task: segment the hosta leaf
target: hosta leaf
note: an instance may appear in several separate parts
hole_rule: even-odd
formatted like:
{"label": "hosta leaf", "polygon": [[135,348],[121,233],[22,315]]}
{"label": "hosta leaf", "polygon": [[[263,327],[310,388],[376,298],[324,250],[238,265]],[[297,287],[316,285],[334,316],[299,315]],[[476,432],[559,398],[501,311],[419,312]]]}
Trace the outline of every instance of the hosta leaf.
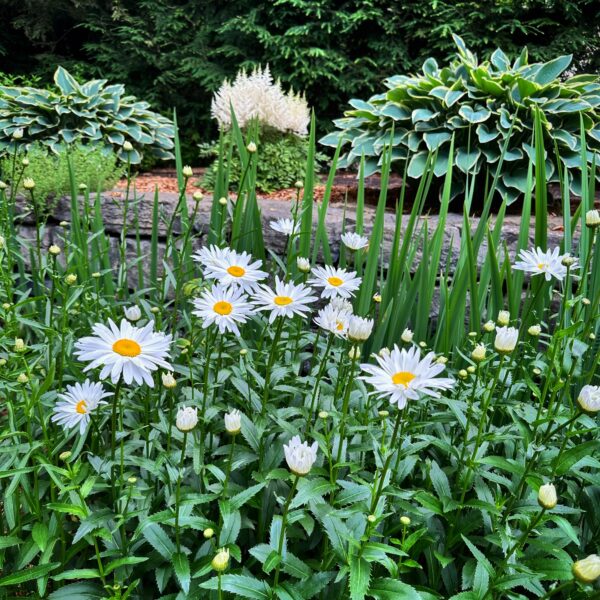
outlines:
{"label": "hosta leaf", "polygon": [[474,124],[484,122],[490,117],[491,113],[488,109],[483,108],[475,109],[467,105],[460,107],[459,113],[463,118],[469,122]]}
{"label": "hosta leaf", "polygon": [[541,85],[546,85],[554,80],[567,69],[570,64],[572,59],[572,55],[563,55],[544,64],[537,73],[534,78],[535,82]]}
{"label": "hosta leaf", "polygon": [[64,95],[69,95],[79,90],[79,86],[77,82],[63,67],[59,66],[56,71],[54,75],[54,80],[56,84]]}

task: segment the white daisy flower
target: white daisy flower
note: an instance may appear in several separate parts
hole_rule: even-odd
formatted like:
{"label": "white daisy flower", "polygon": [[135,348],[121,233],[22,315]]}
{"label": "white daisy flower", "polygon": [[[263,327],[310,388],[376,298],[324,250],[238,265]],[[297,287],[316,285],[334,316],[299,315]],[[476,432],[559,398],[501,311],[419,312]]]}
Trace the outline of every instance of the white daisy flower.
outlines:
{"label": "white daisy flower", "polygon": [[120,328],[109,318],[108,326],[101,324],[95,324],[92,329],[94,336],[85,337],[77,341],[75,345],[76,350],[75,354],[80,361],[90,361],[83,372],[102,366],[99,378],[104,379],[110,376],[112,382],[117,383],[122,375],[125,384],[131,384],[133,380],[139,385],[146,382],[150,387],[154,386],[152,372],[161,367],[172,372],[173,368],[167,361],[169,349],[173,336],[154,331],[154,320],[150,322],[142,328],[135,327],[125,319],[121,320]]}
{"label": "white daisy flower", "polygon": [[414,346],[409,349],[399,349],[396,344],[389,355],[380,356],[374,355],[379,366],[362,363],[361,367],[368,375],[360,377],[376,388],[372,393],[382,396],[390,396],[390,403],[397,403],[399,409],[404,408],[408,399],[418,400],[420,394],[436,397],[440,395],[438,390],[451,389],[455,380],[437,377],[444,369],[444,365],[435,362],[435,354],[431,351],[421,360],[419,347]]}
{"label": "white daisy flower", "polygon": [[192,255],[192,258],[206,268],[214,267],[220,264],[231,254],[232,250],[229,248],[220,248],[212,244],[209,248],[208,246],[203,247],[198,251]]}
{"label": "white daisy flower", "polygon": [[304,273],[305,273],[309,272],[311,267],[309,259],[304,257],[297,257],[297,266],[298,270]]}
{"label": "white daisy flower", "polygon": [[230,249],[227,253],[222,253],[222,257],[214,263],[206,265],[204,273],[205,278],[217,280],[222,286],[229,286],[238,287],[247,292],[252,292],[256,287],[258,282],[267,277],[267,273],[261,270],[262,260],[253,261],[252,256],[246,252],[238,253]]}
{"label": "white daisy flower", "polygon": [[336,268],[328,265],[324,267],[315,267],[311,270],[314,277],[307,282],[323,288],[320,296],[324,298],[339,296],[343,298],[348,298],[353,296],[355,291],[359,288],[361,282],[361,278],[356,276],[356,272],[348,272],[344,269]]}
{"label": "white daisy flower", "polygon": [[66,386],[66,392],[58,395],[62,401],[56,403],[51,420],[66,429],[70,429],[79,425],[80,434],[84,433],[90,421],[90,414],[101,405],[108,404],[102,399],[112,395],[112,392],[106,392],[101,383],[93,383],[87,378],[82,384],[78,383]]}
{"label": "white daisy flower", "polygon": [[496,330],[496,336],[494,342],[495,349],[500,353],[507,354],[513,351],[517,344],[519,333],[518,329],[511,327],[498,327]]}
{"label": "white daisy flower", "polygon": [[183,406],[179,408],[176,417],[176,426],[180,431],[184,432],[188,432],[192,430],[197,425],[198,421],[198,415],[197,408]]}
{"label": "white daisy flower", "polygon": [[270,227],[274,230],[285,235],[290,236],[299,232],[299,223],[294,223],[293,219],[287,218],[281,218],[281,219],[270,221]]}
{"label": "white daisy flower", "polygon": [[316,461],[318,445],[315,441],[310,447],[307,442],[301,442],[300,436],[296,435],[287,444],[283,446],[286,461],[290,469],[295,475],[302,476],[307,475],[310,471],[315,461]]}
{"label": "white daisy flower", "polygon": [[224,421],[225,427],[228,433],[232,435],[238,434],[241,430],[241,412],[237,409],[233,409],[232,411],[224,415]]}
{"label": "white daisy flower", "polygon": [[349,321],[348,330],[348,337],[352,342],[361,343],[367,340],[371,334],[374,324],[374,319],[368,319],[357,316],[352,316]]}
{"label": "white daisy flower", "polygon": [[124,308],[124,314],[127,319],[132,322],[138,321],[142,316],[141,309],[136,305],[132,305],[132,306]]}
{"label": "white daisy flower", "polygon": [[257,289],[253,298],[253,302],[257,311],[271,311],[268,322],[272,323],[278,316],[287,317],[292,317],[295,315],[305,316],[310,309],[308,305],[318,300],[318,297],[310,295],[312,291],[310,287],[300,284],[296,285],[290,282],[286,283],[280,280],[276,276],[275,283],[275,291],[263,284]]}
{"label": "white daisy flower", "polygon": [[354,232],[348,232],[341,235],[341,240],[346,247],[351,250],[356,251],[362,249],[367,248],[369,244],[369,239],[366,237]]}
{"label": "white daisy flower", "polygon": [[[550,281],[553,276],[555,278],[561,282],[567,273],[567,268],[562,264],[562,260],[568,255],[560,255],[558,246],[551,251],[545,252],[539,247],[537,249],[527,250],[522,250],[519,255],[520,260],[515,263],[514,268],[520,270],[536,275],[544,274],[546,281]],[[572,268],[577,267],[574,264]]]}
{"label": "white daisy flower", "polygon": [[583,411],[590,413],[595,413],[600,412],[600,386],[584,385],[578,396],[577,402]]}
{"label": "white daisy flower", "polygon": [[318,311],[317,315],[314,319],[315,324],[326,331],[334,334],[340,337],[344,337],[347,335],[350,319],[352,316],[352,306],[345,301],[346,305],[332,301],[323,308]]}
{"label": "white daisy flower", "polygon": [[238,325],[246,322],[253,309],[242,289],[234,287],[228,288],[218,284],[210,290],[204,290],[199,298],[193,300],[194,309],[193,314],[202,319],[202,327],[206,328],[213,324],[217,325],[220,333],[230,332],[240,336]]}

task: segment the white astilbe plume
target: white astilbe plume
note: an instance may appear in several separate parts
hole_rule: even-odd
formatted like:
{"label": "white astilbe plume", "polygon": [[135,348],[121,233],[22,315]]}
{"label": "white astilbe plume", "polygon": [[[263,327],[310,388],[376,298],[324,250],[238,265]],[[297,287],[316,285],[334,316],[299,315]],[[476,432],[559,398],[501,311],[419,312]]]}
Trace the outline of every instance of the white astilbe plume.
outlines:
{"label": "white astilbe plume", "polygon": [[307,135],[310,118],[308,106],[304,97],[291,91],[284,92],[279,81],[274,82],[268,66],[263,69],[257,67],[249,74],[244,70],[240,71],[233,82],[225,81],[219,90],[214,95],[211,106],[211,114],[218,122],[221,127],[227,129],[231,128],[231,110],[232,106],[239,125],[243,129],[252,119],[256,119],[263,124],[284,132],[291,132],[301,136]]}

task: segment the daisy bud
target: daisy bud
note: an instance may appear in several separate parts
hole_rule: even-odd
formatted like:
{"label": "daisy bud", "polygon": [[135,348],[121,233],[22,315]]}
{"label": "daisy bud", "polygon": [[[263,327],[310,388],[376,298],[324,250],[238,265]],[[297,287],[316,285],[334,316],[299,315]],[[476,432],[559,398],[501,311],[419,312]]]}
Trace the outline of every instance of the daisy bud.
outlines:
{"label": "daisy bud", "polygon": [[555,486],[551,483],[542,485],[539,489],[538,494],[538,503],[542,508],[547,509],[553,509],[557,504],[557,496]]}
{"label": "daisy bud", "polygon": [[19,338],[16,338],[15,341],[14,348],[15,352],[21,353],[26,351],[26,346],[23,339]]}
{"label": "daisy bud", "polygon": [[382,419],[385,418],[389,417],[389,411],[385,410],[382,410],[378,411],[378,414]]}
{"label": "daisy bud", "polygon": [[19,140],[23,138],[24,132],[23,128],[19,128],[15,130],[14,130],[12,134],[12,138],[15,140]]}
{"label": "daisy bud", "polygon": [[184,406],[179,409],[177,413],[176,420],[176,426],[180,431],[184,432],[188,432],[192,430],[197,425],[198,419],[197,408],[187,407]]}
{"label": "daisy bud", "polygon": [[229,413],[225,414],[224,419],[225,427],[228,433],[233,436],[237,435],[241,430],[241,413],[238,409],[234,409]]}
{"label": "daisy bud", "polygon": [[467,367],[467,371],[469,374],[473,374],[476,370],[476,368],[472,365],[471,365]]}
{"label": "daisy bud", "polygon": [[490,332],[494,331],[495,327],[495,323],[494,322],[490,320],[491,321],[486,322],[483,327],[484,331],[489,333]]}
{"label": "daisy bud", "polygon": [[10,309],[12,305],[9,303],[4,303],[3,302],[2,307],[4,310],[8,310]]}
{"label": "daisy bud", "polygon": [[61,221],[59,224],[60,227],[64,227],[63,228],[68,226],[70,224],[66,221]]}
{"label": "daisy bud", "polygon": [[136,305],[132,305],[132,306],[124,308],[124,313],[126,318],[131,322],[135,322],[142,318],[142,314],[140,308]]}
{"label": "daisy bud", "polygon": [[69,460],[69,459],[72,455],[72,452],[70,451],[65,451],[59,454],[59,458],[60,460],[65,462]]}
{"label": "daisy bud", "polygon": [[577,261],[577,259],[567,254],[561,259],[561,264],[566,267],[570,267],[574,265]]}
{"label": "daisy bud", "polygon": [[239,352],[240,356],[246,356],[248,354],[248,350],[245,348],[241,348]]}
{"label": "daisy bud", "polygon": [[0,366],[5,366],[7,364],[7,360],[5,358],[1,358],[0,361]]}
{"label": "daisy bud", "polygon": [[471,338],[477,337],[477,332],[473,331],[472,331],[468,333],[468,337],[472,337]]}
{"label": "daisy bud", "polygon": [[133,150],[133,146],[130,141],[125,141],[122,147],[125,152],[130,152]]}
{"label": "daisy bud", "polygon": [[26,190],[30,190],[34,189],[35,185],[35,183],[33,179],[31,178],[25,178],[23,181],[23,186]]}
{"label": "daisy bud", "polygon": [[463,379],[464,379],[468,376],[468,372],[464,369],[461,369],[458,373],[459,377]]}
{"label": "daisy bud", "polygon": [[211,565],[215,571],[219,572],[223,572],[227,569],[229,562],[230,554],[228,549],[221,548],[212,560]]}
{"label": "daisy bud", "polygon": [[426,348],[427,345],[426,342],[422,341],[420,342],[419,343],[419,347],[422,348]]}
{"label": "daisy bud", "polygon": [[320,411],[318,414],[319,418],[323,419],[324,420],[328,418],[329,417],[329,413],[326,411]]}
{"label": "daisy bud", "polygon": [[214,535],[214,530],[211,528],[207,528],[203,531],[203,535],[205,539],[211,539]]}
{"label": "daisy bud", "polygon": [[518,339],[518,330],[513,327],[499,327],[496,333],[494,344],[496,351],[502,354],[506,354],[510,353],[515,349]]}
{"label": "daisy bud", "polygon": [[413,333],[410,329],[406,328],[401,335],[401,340],[406,343],[408,343],[412,342],[413,338]]}
{"label": "daisy bud", "polygon": [[101,277],[101,273],[99,272],[94,272],[90,275],[94,278],[96,278],[96,279]]}
{"label": "daisy bud", "polygon": [[598,210],[591,210],[586,212],[585,221],[587,226],[591,228],[595,228],[600,227],[600,214]]}
{"label": "daisy bud", "polygon": [[382,299],[382,298],[381,294],[377,293],[375,293],[372,298],[375,303],[381,303]]}
{"label": "daisy bud", "polygon": [[510,320],[510,315],[509,311],[504,310],[500,310],[498,314],[497,320],[497,324],[501,326],[506,326],[509,324]]}
{"label": "daisy bud", "polygon": [[448,360],[448,358],[447,357],[442,355],[442,356],[437,357],[436,361],[434,361],[438,364],[447,364]]}
{"label": "daisy bud", "polygon": [[581,301],[583,305],[588,306],[592,303],[591,302],[588,298],[584,297]]}
{"label": "daisy bud", "polygon": [[219,200],[219,204],[222,206],[226,206],[228,202],[227,198],[225,197],[221,197]]}
{"label": "daisy bud", "polygon": [[600,411],[600,386],[585,385],[581,390],[577,399],[577,402],[582,411],[591,414],[596,413]]}
{"label": "daisy bud", "polygon": [[0,190],[4,190],[8,187],[7,185],[4,181],[0,181]]}
{"label": "daisy bud", "polygon": [[533,371],[534,374],[538,376],[541,374],[541,370],[538,368],[534,368]]}
{"label": "daisy bud", "polygon": [[594,333],[590,333],[589,335],[589,339],[591,340],[595,340],[596,339],[596,335]]}
{"label": "daisy bud", "polygon": [[28,376],[24,373],[20,373],[17,379],[18,383],[24,384],[28,382],[29,380]]}
{"label": "daisy bud", "polygon": [[377,520],[377,519],[376,515],[371,514],[367,516],[367,521],[372,524],[376,522]]}
{"label": "daisy bud", "polygon": [[25,167],[29,166],[30,162],[28,158],[23,158],[21,162],[22,166]]}
{"label": "daisy bud", "polygon": [[316,460],[318,444],[315,441],[310,447],[307,442],[301,442],[300,438],[297,434],[287,444],[283,446],[286,461],[291,472],[298,476],[303,476],[308,474]]}
{"label": "daisy bud", "polygon": [[193,172],[192,168],[188,165],[187,165],[183,167],[182,172],[183,176],[187,178],[189,178],[193,176]]}
{"label": "daisy bud", "polygon": [[158,312],[160,311],[159,307],[153,307],[149,310],[154,314],[160,313]]}
{"label": "daisy bud", "polygon": [[311,267],[310,262],[308,258],[301,257],[297,257],[297,267],[299,271],[305,273],[309,272]]}
{"label": "daisy bud", "polygon": [[352,342],[361,343],[367,340],[371,334],[373,328],[374,322],[372,319],[367,319],[356,316],[352,316],[349,321],[348,328],[348,337]]}
{"label": "daisy bud", "polygon": [[540,335],[541,333],[541,326],[539,325],[533,325],[528,328],[528,332],[530,336],[536,337]]}
{"label": "daisy bud", "polygon": [[167,389],[174,389],[177,385],[177,384],[172,372],[168,372],[164,373],[161,373],[162,385]]}
{"label": "daisy bud", "polygon": [[69,285],[74,285],[77,281],[77,275],[75,274],[68,274],[65,278],[65,282]]}
{"label": "daisy bud", "polygon": [[357,360],[360,358],[361,352],[359,347],[357,346],[352,346],[348,353],[349,358],[352,360]]}
{"label": "daisy bud", "polygon": [[486,349],[485,345],[481,344],[477,344],[471,354],[472,359],[476,362],[482,362],[486,357]]}
{"label": "daisy bud", "polygon": [[407,516],[403,516],[399,518],[402,525],[407,526],[411,524],[411,519]]}
{"label": "daisy bud", "polygon": [[294,187],[297,189],[302,189],[304,185],[305,184],[301,181],[299,180],[295,182]]}
{"label": "daisy bud", "polygon": [[87,189],[87,185],[85,183],[81,183],[80,185],[79,183],[79,190],[84,191]]}
{"label": "daisy bud", "polygon": [[385,347],[383,348],[381,348],[378,353],[380,357],[386,357],[390,355],[391,353],[390,349]]}
{"label": "daisy bud", "polygon": [[0,250],[4,248],[6,243],[4,236],[0,236]]}
{"label": "daisy bud", "polygon": [[193,194],[193,198],[196,202],[200,202],[203,198],[203,196],[202,192],[198,191],[195,191]]}
{"label": "daisy bud", "polygon": [[54,244],[50,246],[48,250],[51,255],[56,256],[60,254],[61,253],[61,249],[58,245],[54,245]]}
{"label": "daisy bud", "polygon": [[254,153],[257,151],[257,147],[255,143],[251,141],[247,146],[246,148],[249,153]]}
{"label": "daisy bud", "polygon": [[595,582],[600,576],[600,556],[593,554],[583,559],[575,562],[572,566],[572,572],[575,578],[581,583],[588,584]]}

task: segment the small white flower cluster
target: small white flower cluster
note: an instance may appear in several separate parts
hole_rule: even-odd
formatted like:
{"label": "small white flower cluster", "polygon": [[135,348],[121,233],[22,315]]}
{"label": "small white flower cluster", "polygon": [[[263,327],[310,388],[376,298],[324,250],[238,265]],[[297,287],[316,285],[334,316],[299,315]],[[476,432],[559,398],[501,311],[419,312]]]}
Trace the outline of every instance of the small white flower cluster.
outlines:
{"label": "small white flower cluster", "polygon": [[243,70],[239,72],[233,82],[225,81],[220,88],[214,95],[211,106],[211,114],[223,129],[230,129],[232,124],[231,114],[232,108],[239,126],[243,128],[253,120],[258,120],[261,124],[266,125],[283,132],[291,132],[299,136],[307,136],[310,119],[309,109],[305,97],[290,91],[284,92],[279,81],[274,82],[268,66],[263,69],[257,67],[250,74]]}

